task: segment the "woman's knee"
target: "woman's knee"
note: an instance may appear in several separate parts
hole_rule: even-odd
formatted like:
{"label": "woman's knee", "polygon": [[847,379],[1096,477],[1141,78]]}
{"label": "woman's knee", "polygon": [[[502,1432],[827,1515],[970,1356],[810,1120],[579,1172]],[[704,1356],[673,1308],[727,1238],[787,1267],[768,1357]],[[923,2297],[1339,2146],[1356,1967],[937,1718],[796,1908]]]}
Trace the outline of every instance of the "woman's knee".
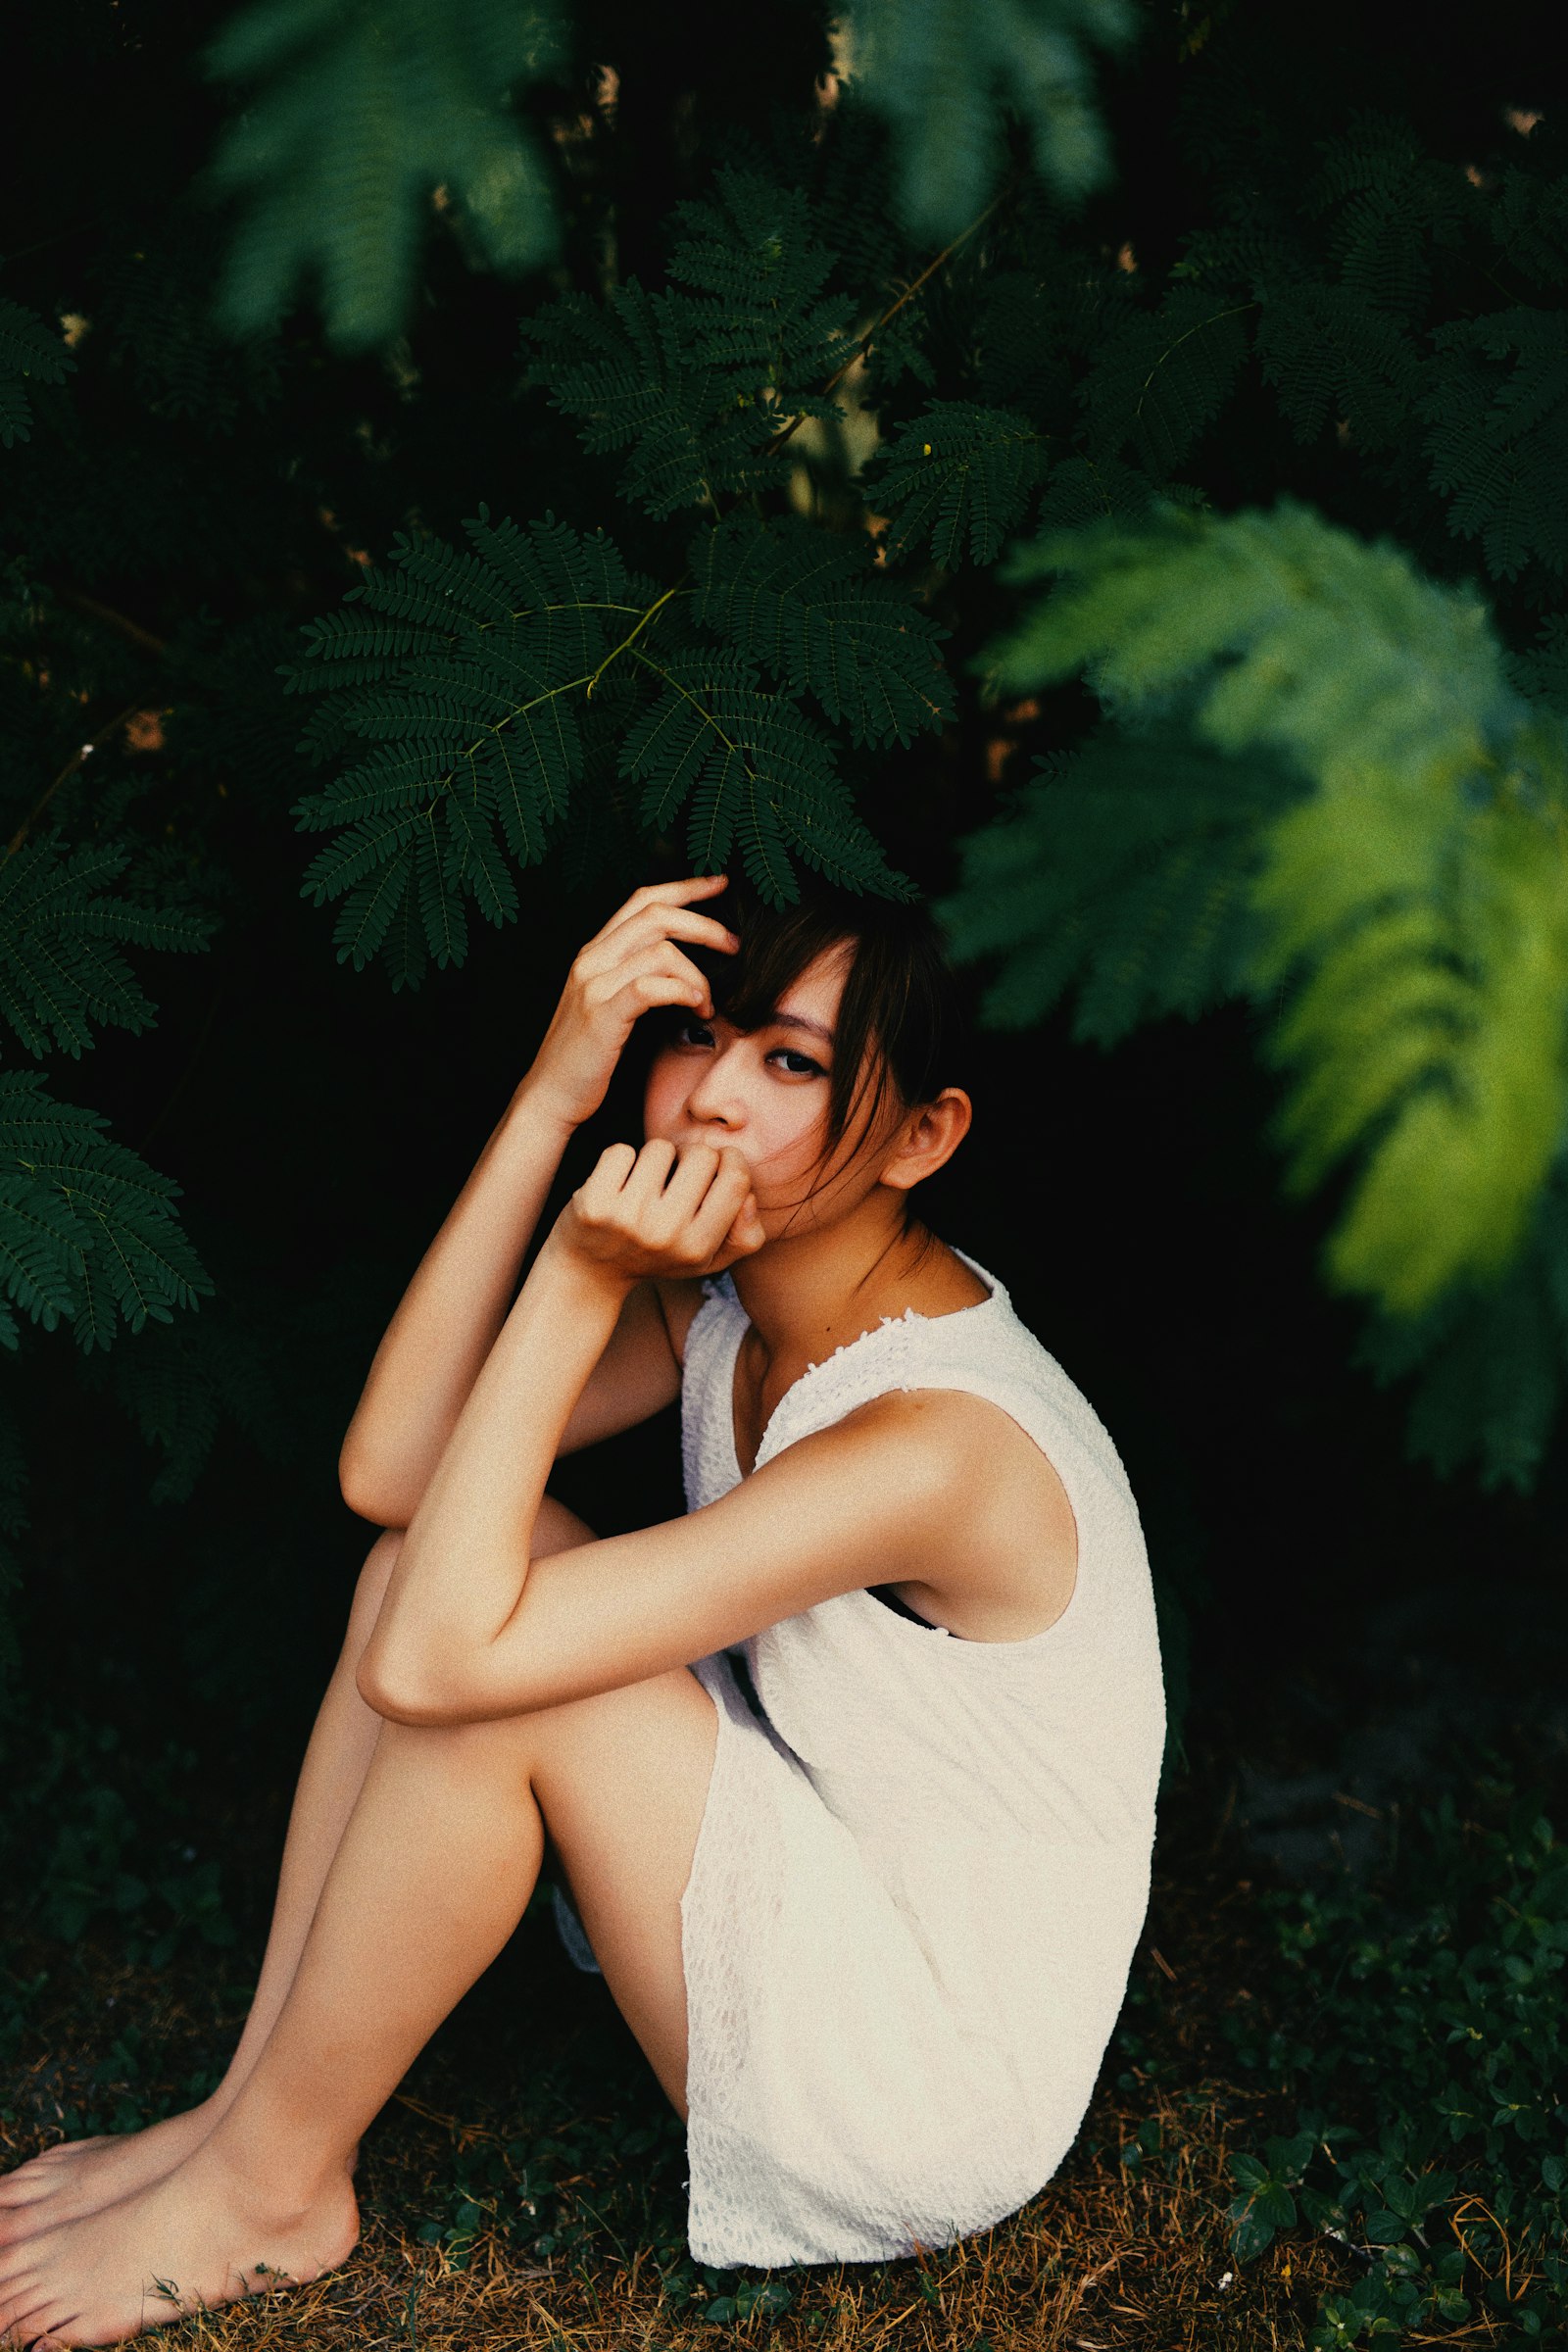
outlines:
{"label": "woman's knee", "polygon": [[[344,1646],[345,1659],[356,1668],[375,1628],[407,1531],[392,1528],[381,1532],[368,1554],[358,1577]],[[548,1494],[543,1499],[534,1524],[532,1557],[543,1558],[595,1541],[591,1528],[565,1506]]]}

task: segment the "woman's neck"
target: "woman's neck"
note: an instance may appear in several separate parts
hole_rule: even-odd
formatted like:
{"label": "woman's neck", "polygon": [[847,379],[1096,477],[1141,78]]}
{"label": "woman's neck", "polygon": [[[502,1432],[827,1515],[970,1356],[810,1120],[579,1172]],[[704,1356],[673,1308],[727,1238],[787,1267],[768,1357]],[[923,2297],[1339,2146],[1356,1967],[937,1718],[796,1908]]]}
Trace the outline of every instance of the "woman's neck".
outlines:
{"label": "woman's neck", "polygon": [[848,1217],[829,1226],[775,1240],[756,1257],[739,1262],[732,1270],[737,1296],[753,1326],[753,1342],[769,1365],[795,1375],[876,1325],[885,1314],[901,1314],[906,1306],[938,1314],[978,1302],[987,1291],[955,1254],[917,1223],[906,1227],[904,1195],[872,1196]]}

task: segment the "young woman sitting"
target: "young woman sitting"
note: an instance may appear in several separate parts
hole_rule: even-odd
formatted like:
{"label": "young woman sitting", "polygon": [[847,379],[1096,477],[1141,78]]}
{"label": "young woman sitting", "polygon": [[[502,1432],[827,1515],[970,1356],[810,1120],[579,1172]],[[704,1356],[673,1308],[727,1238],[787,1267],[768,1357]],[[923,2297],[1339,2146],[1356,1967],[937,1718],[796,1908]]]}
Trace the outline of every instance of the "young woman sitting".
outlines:
{"label": "young woman sitting", "polygon": [[[53,2147],[0,2183],[0,2339],[56,2346],[114,2343],[189,2309],[318,2276],[354,2247],[357,2144],[433,2031],[514,1933],[550,1843],[611,1991],[688,2130],[692,2251],[718,2266],[876,2260],[949,2242],[1012,2213],[1050,2179],[1076,2135],[1119,2005],[1146,1906],[1164,1717],[1153,1606],[1137,1512],[1112,1443],[1083,1396],[1013,1312],[1001,1282],[917,1221],[918,1187],[958,1150],[972,1118],[956,1066],[951,985],[924,912],[814,891],[783,913],[750,904],[717,877],[640,889],[577,956],[542,1046],[382,1339],[341,1454],[345,1498],[377,1528],[300,1779],[256,2002],[223,2083],[201,2107],[129,2137]],[[555,1459],[650,1416],[680,1396],[688,1514],[603,1541],[546,1493]],[[659,1031],[645,1085],[646,1143],[607,1150],[516,1283],[560,1158],[644,1018]],[[1032,1178],[1017,1156],[1020,1222]]]}

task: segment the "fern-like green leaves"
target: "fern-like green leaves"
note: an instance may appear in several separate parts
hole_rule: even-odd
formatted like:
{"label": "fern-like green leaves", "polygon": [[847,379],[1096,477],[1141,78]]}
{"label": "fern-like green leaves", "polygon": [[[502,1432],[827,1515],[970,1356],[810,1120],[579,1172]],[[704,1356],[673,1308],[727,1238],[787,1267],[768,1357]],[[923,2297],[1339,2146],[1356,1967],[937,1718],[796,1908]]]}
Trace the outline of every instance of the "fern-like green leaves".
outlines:
{"label": "fern-like green leaves", "polygon": [[996,134],[999,109],[1015,111],[1029,127],[1036,167],[1062,196],[1080,197],[1104,179],[1108,159],[1092,88],[1091,48],[1118,48],[1132,31],[1132,16],[1121,0],[994,0],[978,9],[957,0],[853,0],[846,14],[848,55],[860,92],[893,125],[899,144],[901,208],[906,224],[916,235],[949,238],[965,226],[991,194],[1002,142]]}
{"label": "fern-like green leaves", "polygon": [[547,177],[530,138],[512,110],[509,94],[555,64],[558,43],[554,20],[543,0],[255,0],[220,35],[210,56],[213,73],[249,90],[248,103],[230,125],[212,167],[215,186],[244,201],[223,288],[221,317],[235,334],[266,334],[287,311],[304,278],[318,278],[329,335],[344,350],[384,344],[403,324],[433,194],[452,206],[474,254],[502,271],[520,272],[547,258],[555,242],[554,209]]}
{"label": "fern-like green leaves", "polygon": [[[1273,1049],[1296,1077],[1280,1122],[1298,1185],[1311,1185],[1348,1154],[1358,1171],[1329,1253],[1335,1279],[1403,1314],[1421,1311],[1455,1284],[1495,1276],[1519,1246],[1562,1140],[1568,1098],[1568,757],[1561,720],[1530,714],[1515,697],[1483,610],[1472,598],[1431,585],[1395,550],[1367,547],[1296,508],[1217,522],[1168,514],[1147,530],[1054,536],[1017,564],[1018,577],[1054,571],[1063,582],[994,656],[1006,683],[1031,686],[1086,666],[1108,707],[1127,715],[1175,710],[1200,739],[1239,763],[1262,757],[1288,764],[1311,790],[1267,824],[1250,896],[1262,928],[1250,979],[1263,992],[1292,984]],[[1200,837],[1212,823],[1210,803],[1196,800],[1178,825]],[[1039,933],[1061,919],[1050,888],[1040,892]]]}
{"label": "fern-like green leaves", "polygon": [[1380,763],[1414,782],[1435,763],[1464,773],[1519,717],[1484,610],[1475,598],[1430,584],[1395,548],[1366,546],[1300,508],[1214,520],[1170,512],[1150,530],[1055,535],[1015,559],[1014,579],[1064,574],[1063,586],[1035,608],[995,655],[1000,677],[1015,688],[1085,668],[1111,707],[1134,707],[1197,687],[1199,728],[1221,749],[1240,752],[1264,742],[1331,782]]}
{"label": "fern-like green leaves", "polygon": [[97,843],[69,853],[51,836],[26,841],[0,861],[0,1016],[29,1053],[39,1056],[58,1049],[76,1056],[90,1044],[93,1022],[139,1032],[151,1023],[154,1011],[121,950],[125,946],[190,953],[205,946],[213,928],[211,918],[191,907],[140,905],[113,889],[130,861],[127,849]]}
{"label": "fern-like green leaves", "polygon": [[187,1501],[225,1423],[236,1429],[268,1459],[275,1461],[286,1452],[288,1430],[280,1393],[274,1344],[254,1307],[246,1316],[220,1296],[194,1316],[179,1316],[167,1323],[149,1322],[134,1348],[118,1348],[106,1359],[93,1358],[81,1369],[89,1382],[109,1388],[147,1445],[161,1457],[149,1494],[155,1504]]}
{"label": "fern-like green leaves", "polygon": [[1257,898],[1273,939],[1263,972],[1297,969],[1303,978],[1277,1034],[1277,1054],[1299,1073],[1281,1121],[1300,1184],[1311,1184],[1345,1153],[1368,1145],[1361,1174],[1330,1250],[1330,1269],[1348,1287],[1373,1293],[1397,1311],[1421,1308],[1458,1277],[1494,1277],[1512,1257],[1561,1140],[1565,1108],[1564,1027],[1568,1006],[1568,769],[1560,725],[1500,740],[1486,770],[1445,774],[1437,761],[1417,784],[1373,763],[1280,823]]}
{"label": "fern-like green leaves", "polygon": [[1496,577],[1515,579],[1534,559],[1560,577],[1568,565],[1568,504],[1561,495],[1543,495],[1544,486],[1568,480],[1568,320],[1561,312],[1520,308],[1474,320],[1451,322],[1437,335],[1438,357],[1421,404],[1430,425],[1428,440],[1432,485],[1448,497],[1450,526],[1459,537],[1480,540],[1489,568]]}
{"label": "fern-like green leaves", "polygon": [[946,567],[992,563],[1007,536],[1022,522],[1031,495],[1045,468],[1042,439],[1022,415],[967,402],[936,402],[897,432],[866,472],[866,494],[891,515],[887,544],[889,557],[896,562],[927,544],[935,561]]}
{"label": "fern-like green leaves", "polygon": [[865,544],[788,517],[772,530],[760,529],[752,517],[740,516],[702,537],[693,553],[697,617],[763,668],[778,685],[809,691],[831,721],[845,725],[856,744],[904,743],[952,716],[951,690],[937,651],[943,633],[872,563]]}
{"label": "fern-like green leaves", "polygon": [[1074,1035],[1109,1048],[1143,1021],[1174,1013],[1192,1017],[1247,990],[1262,933],[1252,903],[1269,822],[1297,798],[1299,786],[1270,760],[1237,761],[1173,728],[1136,733],[1103,729],[1073,759],[1042,760],[1040,777],[1020,794],[1008,818],[968,837],[962,846],[961,886],[941,907],[953,951],[962,961],[999,957],[1001,969],[982,1002],[982,1016],[992,1027],[1022,1028],[1043,1019],[1069,991],[1075,992]]}
{"label": "fern-like green leaves", "polygon": [[68,1320],[83,1348],[109,1347],[122,1320],[132,1333],[151,1319],[167,1323],[175,1307],[189,1306],[212,1288],[178,1223],[173,1206],[179,1188],[108,1137],[99,1113],[55,1102],[37,1072],[0,1072],[0,1345],[17,1347],[17,1308],[47,1329]]}
{"label": "fern-like green leaves", "polygon": [[1414,1379],[1408,1420],[1408,1449],[1446,1477],[1473,1462],[1485,1489],[1508,1486],[1527,1494],[1537,1482],[1568,1378],[1568,1166],[1559,1161],[1541,1199],[1525,1244],[1499,1280],[1481,1289],[1462,1285],[1419,1317],[1374,1316],[1363,1336],[1358,1357],[1380,1384]]}
{"label": "fern-like green leaves", "polygon": [[306,659],[289,673],[294,690],[327,689],[326,708],[306,742],[319,758],[351,756],[299,811],[305,827],[333,833],[307,872],[305,888],[319,904],[341,900],[336,935],[340,956],[362,966],[379,954],[399,987],[465,957],[468,905],[494,925],[514,920],[519,905],[512,867],[536,863],[560,833],[583,779],[610,771],[640,787],[641,822],[656,839],[684,815],[687,854],[700,871],[719,870],[733,855],[773,903],[794,897],[797,859],[853,890],[902,891],[855,809],[818,712],[864,744],[883,744],[941,723],[949,709],[936,629],[876,567],[870,548],[785,518],[772,526],[740,513],[697,538],[688,574],[666,590],[633,576],[605,533],[586,538],[549,517],[522,530],[482,516],[467,526],[468,550],[404,540],[388,569],[372,571],[341,612],[312,625]]}
{"label": "fern-like green leaves", "polygon": [[27,391],[28,382],[61,383],[75,365],[71,352],[56,332],[33,314],[0,296],[0,446],[8,449],[30,436],[31,409]]}
{"label": "fern-like green leaves", "polygon": [[691,505],[716,511],[724,494],[755,491],[786,478],[790,463],[774,446],[793,419],[839,414],[820,388],[854,353],[852,304],[826,288],[835,258],[814,237],[805,197],[755,173],[731,171],[718,173],[713,198],[677,207],[678,237],[670,256],[671,289],[652,295],[631,279],[600,302],[583,295],[564,296],[524,323],[524,341],[534,377],[548,386],[554,404],[576,420],[589,452],[627,451],[621,477],[625,494],[661,520]]}
{"label": "fern-like green leaves", "polygon": [[1173,284],[1157,312],[1133,312],[1107,340],[1080,388],[1093,454],[1112,460],[1129,448],[1157,481],[1186,460],[1198,437],[1224,407],[1248,352],[1247,324],[1257,306],[1200,285]]}

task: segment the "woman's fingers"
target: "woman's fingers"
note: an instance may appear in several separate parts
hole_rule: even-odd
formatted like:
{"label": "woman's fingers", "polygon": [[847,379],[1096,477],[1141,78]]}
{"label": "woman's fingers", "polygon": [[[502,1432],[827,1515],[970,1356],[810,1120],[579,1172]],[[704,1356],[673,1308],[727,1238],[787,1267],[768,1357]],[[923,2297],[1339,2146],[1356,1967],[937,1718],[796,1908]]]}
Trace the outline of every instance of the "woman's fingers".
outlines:
{"label": "woman's fingers", "polygon": [[725,1240],[725,1247],[749,1251],[760,1247],[766,1236],[755,1191],[749,1188]]}
{"label": "woman's fingers", "polygon": [[651,956],[657,956],[673,947],[674,940],[727,954],[735,954],[739,944],[735,935],[719,922],[684,909],[666,910],[656,908],[590,943],[577,956],[575,968],[580,978],[591,985],[639,968]]}
{"label": "woman's fingers", "polygon": [[539,1105],[574,1129],[601,1105],[635,1020],[651,1008],[685,1004],[706,1020],[712,1015],[711,994],[705,976],[674,942],[732,953],[739,945],[733,933],[687,902],[715,897],[726,885],[726,876],[710,876],[646,887],[635,894],[574,958],[564,988],[533,1062],[528,1078]]}
{"label": "woman's fingers", "polygon": [[658,1006],[685,1004],[704,1020],[711,1017],[712,1007],[707,983],[693,965],[676,954],[618,981],[609,978],[599,983],[589,1001],[590,1010],[606,1009],[627,1028],[644,1013]]}
{"label": "woman's fingers", "polygon": [[649,1140],[635,1155],[635,1162],[624,1181],[623,1196],[628,1205],[646,1217],[658,1209],[662,1200],[678,1156],[676,1147],[664,1139]]}
{"label": "woman's fingers", "polygon": [[676,938],[733,953],[739,944],[738,935],[716,918],[686,907],[667,908],[655,906],[645,910],[617,930],[607,944],[619,951],[624,943],[641,942],[646,939]]}
{"label": "woman's fingers", "polygon": [[595,937],[602,941],[650,908],[684,908],[694,900],[706,900],[719,895],[728,885],[728,875],[687,877],[677,881],[643,886],[630,897]]}
{"label": "woman's fingers", "polygon": [[678,1149],[662,1138],[645,1144],[624,1183],[623,1197],[648,1241],[700,1259],[714,1252],[752,1188],[749,1164],[739,1150],[692,1143]]}
{"label": "woman's fingers", "polygon": [[706,1263],[719,1250],[752,1187],[751,1169],[743,1154],[732,1147],[721,1151],[702,1146],[685,1148],[663,1197],[668,1210],[676,1219],[675,1241],[697,1263]]}
{"label": "woman's fingers", "polygon": [[678,1149],[663,1139],[653,1139],[635,1154],[627,1144],[612,1147],[601,1157],[574,1204],[592,1255],[615,1264],[632,1277],[688,1274],[707,1270],[721,1254],[740,1255],[760,1246],[763,1236],[748,1164],[739,1150],[696,1144]]}

